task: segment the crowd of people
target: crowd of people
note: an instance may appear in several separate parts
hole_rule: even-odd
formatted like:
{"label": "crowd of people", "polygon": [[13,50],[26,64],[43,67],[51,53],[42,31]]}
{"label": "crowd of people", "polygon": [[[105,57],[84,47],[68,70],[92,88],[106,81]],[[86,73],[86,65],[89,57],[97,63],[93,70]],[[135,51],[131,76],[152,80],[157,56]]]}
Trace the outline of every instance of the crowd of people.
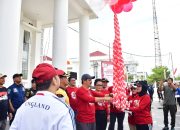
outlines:
{"label": "crowd of people", "polygon": [[[123,130],[123,124],[125,115],[125,111],[116,108],[112,101],[113,97],[113,86],[108,86],[108,79],[104,78],[100,79],[100,78],[95,79],[95,77],[88,74],[83,74],[81,78],[81,86],[77,87],[76,82],[76,77],[70,76],[60,69],[55,68],[51,65],[46,63],[42,63],[35,68],[32,74],[31,88],[26,91],[21,82],[23,74],[13,74],[13,84],[7,88],[3,86],[7,75],[0,74],[0,130],[5,130],[7,122],[7,117],[9,117],[10,123],[10,130],[38,130],[36,129],[46,130],[114,130],[116,119],[118,126],[117,130]],[[137,81],[131,85],[127,85],[127,96],[129,107],[125,109],[128,114],[129,130],[152,130],[153,122],[151,112],[151,104],[153,100],[153,94],[154,92],[152,86],[148,86],[147,81]],[[176,89],[179,93],[180,90],[173,82],[172,78],[169,78],[166,84],[161,84],[158,91],[164,91],[164,103],[163,107],[164,115],[164,126],[163,130],[168,130],[168,113],[170,110],[171,116],[171,130],[174,130],[175,124],[175,117],[177,109],[176,106],[175,95]],[[92,79],[94,79],[94,89],[92,89]],[[109,126],[107,125],[109,121]]]}

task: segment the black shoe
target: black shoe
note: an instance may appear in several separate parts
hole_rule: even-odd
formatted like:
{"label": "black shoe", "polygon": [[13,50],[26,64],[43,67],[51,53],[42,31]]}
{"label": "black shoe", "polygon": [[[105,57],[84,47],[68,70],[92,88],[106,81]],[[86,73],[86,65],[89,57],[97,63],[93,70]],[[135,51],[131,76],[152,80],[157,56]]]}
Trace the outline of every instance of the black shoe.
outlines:
{"label": "black shoe", "polygon": [[170,130],[168,129],[170,128],[165,126],[162,130]]}
{"label": "black shoe", "polygon": [[175,130],[175,128],[173,127],[171,127],[171,130]]}

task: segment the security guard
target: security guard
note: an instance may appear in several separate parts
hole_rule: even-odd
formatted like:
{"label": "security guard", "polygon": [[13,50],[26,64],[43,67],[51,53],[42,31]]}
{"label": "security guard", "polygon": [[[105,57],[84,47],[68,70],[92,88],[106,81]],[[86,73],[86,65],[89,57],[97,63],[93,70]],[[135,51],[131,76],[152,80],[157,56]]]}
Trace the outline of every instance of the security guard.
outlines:
{"label": "security guard", "polygon": [[23,104],[17,111],[17,113],[13,122],[10,128],[10,130],[75,130],[74,115],[74,114],[71,108],[65,104],[62,100],[55,95],[56,92],[59,87],[60,83],[60,80],[56,72],[56,71],[52,65],[46,63],[42,63],[37,66],[33,72],[32,76],[35,80],[37,85],[37,89],[38,91],[36,95],[32,97]]}
{"label": "security guard", "polygon": [[25,99],[25,89],[21,82],[22,80],[22,76],[24,75],[20,74],[17,73],[13,75],[13,79],[14,83],[9,87],[8,88],[8,97],[9,101],[10,111],[11,112],[13,116],[11,120],[10,121],[10,126],[11,124],[14,119],[17,109],[24,103]]}

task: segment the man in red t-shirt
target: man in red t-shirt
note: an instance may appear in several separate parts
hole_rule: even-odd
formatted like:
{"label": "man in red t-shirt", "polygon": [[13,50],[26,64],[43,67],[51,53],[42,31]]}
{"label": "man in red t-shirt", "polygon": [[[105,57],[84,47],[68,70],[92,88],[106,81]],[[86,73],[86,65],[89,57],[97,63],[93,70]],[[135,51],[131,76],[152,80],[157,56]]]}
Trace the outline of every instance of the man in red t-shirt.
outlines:
{"label": "man in red t-shirt", "polygon": [[76,116],[77,110],[77,103],[76,92],[78,89],[76,86],[76,79],[74,77],[70,77],[68,78],[69,84],[69,85],[66,89],[67,95],[68,95],[71,108],[74,110]]}
{"label": "man in red t-shirt", "polygon": [[95,77],[88,74],[83,74],[81,78],[82,84],[82,86],[78,89],[76,93],[77,99],[77,107],[78,105],[77,112],[77,123],[76,121],[77,130],[96,130],[95,115],[95,102],[106,101],[108,101],[112,98],[108,97],[103,97],[106,95],[100,92],[96,92],[89,89],[92,83],[92,79],[96,78]]}

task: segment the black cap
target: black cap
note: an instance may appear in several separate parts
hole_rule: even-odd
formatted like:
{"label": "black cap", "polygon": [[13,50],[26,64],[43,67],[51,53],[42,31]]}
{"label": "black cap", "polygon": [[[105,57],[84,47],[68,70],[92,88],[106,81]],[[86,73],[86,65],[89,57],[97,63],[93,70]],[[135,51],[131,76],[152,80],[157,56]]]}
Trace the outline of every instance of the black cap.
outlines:
{"label": "black cap", "polygon": [[108,82],[110,81],[106,78],[102,78],[102,82]]}
{"label": "black cap", "polygon": [[13,75],[13,79],[17,77],[22,77],[23,75],[24,74],[19,74],[17,73]]}
{"label": "black cap", "polygon": [[81,78],[82,82],[84,80],[90,79],[94,79],[95,77],[96,76],[92,76],[88,74],[83,74]]}

